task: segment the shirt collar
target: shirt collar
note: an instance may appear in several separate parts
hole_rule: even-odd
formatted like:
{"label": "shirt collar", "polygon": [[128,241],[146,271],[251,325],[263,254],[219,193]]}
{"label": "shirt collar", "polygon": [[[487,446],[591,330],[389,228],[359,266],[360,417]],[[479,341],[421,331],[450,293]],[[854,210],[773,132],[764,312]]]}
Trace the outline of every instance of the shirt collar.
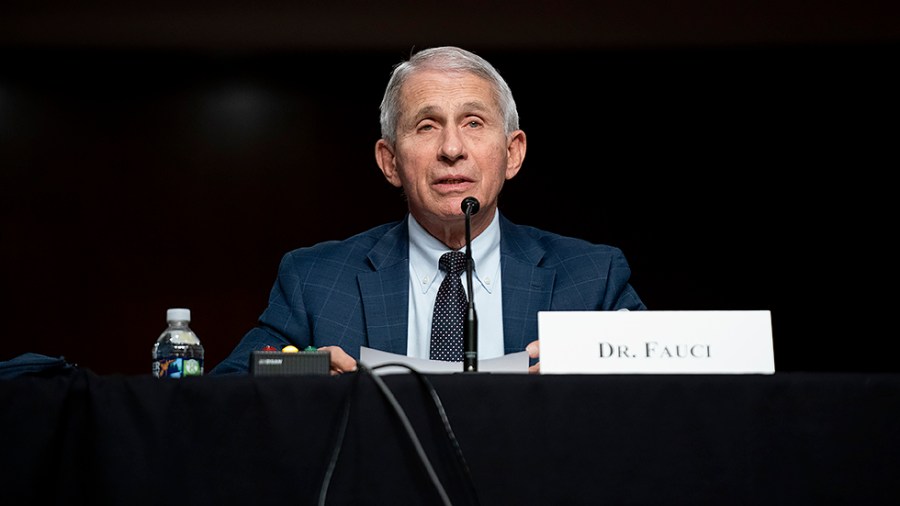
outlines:
{"label": "shirt collar", "polygon": [[[431,235],[409,213],[408,218],[409,239],[410,241],[409,256],[411,275],[415,277],[417,285],[424,294],[439,276],[439,258],[445,253],[452,250]],[[492,293],[499,279],[500,269],[500,242],[499,211],[495,210],[491,223],[482,233],[472,240],[472,255],[474,264],[473,275],[473,281],[477,281],[488,293]],[[465,251],[464,246],[460,251]]]}

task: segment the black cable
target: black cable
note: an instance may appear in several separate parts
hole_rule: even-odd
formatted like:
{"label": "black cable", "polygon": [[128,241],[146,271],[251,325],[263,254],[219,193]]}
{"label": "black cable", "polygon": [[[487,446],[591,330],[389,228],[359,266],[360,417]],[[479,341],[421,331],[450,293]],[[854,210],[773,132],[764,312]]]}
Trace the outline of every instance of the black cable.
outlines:
{"label": "black cable", "polygon": [[417,453],[441,499],[443,504],[452,506],[451,501],[432,466],[404,410],[383,380],[374,373],[374,369],[393,366],[406,368],[415,375],[428,392],[441,420],[450,444],[453,448],[457,464],[466,481],[470,498],[475,505],[480,505],[470,471],[440,398],[433,386],[426,376],[406,364],[394,363],[382,364],[371,369],[358,362],[358,369],[346,400],[333,451],[323,479],[318,502],[319,506],[325,506],[328,489],[336,467],[349,423],[351,407],[359,381],[360,372],[368,373],[391,406],[403,425]]}
{"label": "black cable", "polygon": [[459,469],[465,479],[472,504],[480,505],[470,470],[458,441],[453,431],[448,417],[438,394],[436,390],[426,376],[419,371],[406,364],[398,363],[385,363],[372,368],[372,370],[393,366],[406,368],[415,375],[421,384],[425,387],[429,394],[441,420],[450,444],[453,449]]}
{"label": "black cable", "polygon": [[354,380],[346,399],[343,413],[335,443],[334,448],[325,473],[320,490],[318,502],[318,506],[325,506],[327,497],[327,493],[339,456],[349,422],[351,405],[359,382],[359,375],[355,375]]}
{"label": "black cable", "polygon": [[358,370],[369,374],[393,408],[404,427],[417,453],[440,497],[443,504],[453,506],[431,463],[424,451],[414,429],[411,424],[402,407],[382,379],[370,369],[362,364],[358,363]]}

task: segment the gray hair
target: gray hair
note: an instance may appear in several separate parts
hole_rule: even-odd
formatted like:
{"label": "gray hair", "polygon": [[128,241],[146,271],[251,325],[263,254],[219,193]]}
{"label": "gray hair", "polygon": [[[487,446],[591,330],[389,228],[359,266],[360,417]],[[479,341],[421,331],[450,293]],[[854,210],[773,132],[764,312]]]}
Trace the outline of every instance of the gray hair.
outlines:
{"label": "gray hair", "polygon": [[488,61],[473,53],[454,46],[445,46],[422,50],[412,55],[409,60],[400,63],[394,67],[380,106],[380,121],[382,138],[393,146],[396,141],[397,127],[401,110],[400,97],[402,87],[412,74],[423,70],[434,70],[471,73],[486,80],[492,85],[494,97],[498,105],[505,124],[507,135],[519,129],[519,118],[511,90],[499,72]]}

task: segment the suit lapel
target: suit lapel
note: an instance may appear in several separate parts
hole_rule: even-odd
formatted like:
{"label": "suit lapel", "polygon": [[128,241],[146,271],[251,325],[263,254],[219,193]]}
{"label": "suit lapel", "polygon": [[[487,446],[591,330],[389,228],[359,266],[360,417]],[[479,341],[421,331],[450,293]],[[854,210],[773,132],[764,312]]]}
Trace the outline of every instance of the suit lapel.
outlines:
{"label": "suit lapel", "polygon": [[537,312],[550,309],[551,300],[556,270],[539,266],[546,252],[539,243],[527,235],[521,227],[513,224],[501,215],[501,258],[503,325],[505,354],[523,350],[528,343],[537,339]]}
{"label": "suit lapel", "polygon": [[[357,275],[363,304],[369,347],[403,355],[407,353],[409,278],[408,254],[409,244],[407,220],[402,220],[382,237],[369,252],[368,259],[373,271]],[[537,339],[537,311],[549,310],[557,270],[540,266],[546,251],[519,226],[511,223],[501,213],[501,262],[503,299],[502,303],[505,353],[520,351],[529,343]]]}
{"label": "suit lapel", "polygon": [[369,347],[404,355],[407,351],[408,290],[409,285],[408,248],[409,241],[407,220],[402,220],[398,225],[390,229],[375,245],[367,255],[373,271],[359,274],[357,278],[361,294],[366,324]]}

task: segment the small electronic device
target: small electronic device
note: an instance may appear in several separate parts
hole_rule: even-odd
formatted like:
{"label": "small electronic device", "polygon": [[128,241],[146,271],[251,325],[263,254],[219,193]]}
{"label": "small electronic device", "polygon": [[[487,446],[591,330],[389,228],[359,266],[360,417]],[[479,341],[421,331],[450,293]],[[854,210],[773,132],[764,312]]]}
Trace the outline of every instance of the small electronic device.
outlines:
{"label": "small electronic device", "polygon": [[308,350],[291,352],[279,351],[253,351],[251,354],[249,367],[251,375],[256,376],[318,375],[327,375],[330,371],[330,351]]}

